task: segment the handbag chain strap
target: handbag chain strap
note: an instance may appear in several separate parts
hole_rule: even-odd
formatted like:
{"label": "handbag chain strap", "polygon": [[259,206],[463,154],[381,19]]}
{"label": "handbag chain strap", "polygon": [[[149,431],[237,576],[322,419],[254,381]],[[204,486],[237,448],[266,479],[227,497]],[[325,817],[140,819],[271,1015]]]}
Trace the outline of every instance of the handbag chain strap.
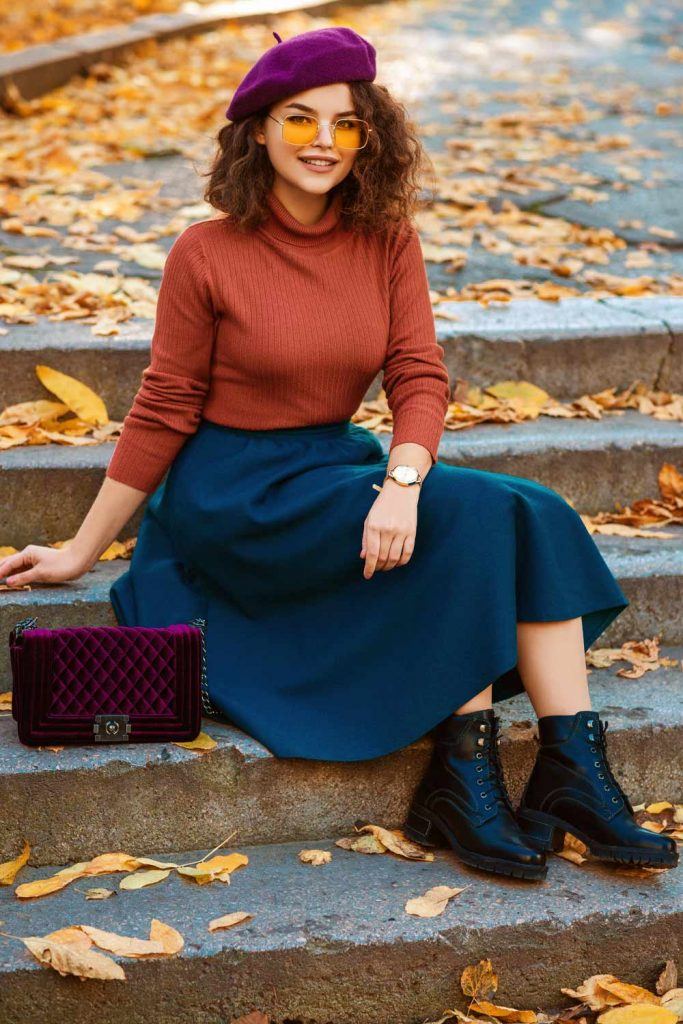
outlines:
{"label": "handbag chain strap", "polygon": [[34,616],[29,616],[16,623],[13,629],[14,639],[19,641],[25,629],[35,628],[38,619]]}
{"label": "handbag chain strap", "polygon": [[209,696],[207,674],[206,642],[205,637],[206,619],[198,617],[189,621],[189,625],[195,626],[199,627],[201,635],[202,662],[201,685],[201,699],[204,712],[207,717],[226,719],[223,714],[212,702]]}

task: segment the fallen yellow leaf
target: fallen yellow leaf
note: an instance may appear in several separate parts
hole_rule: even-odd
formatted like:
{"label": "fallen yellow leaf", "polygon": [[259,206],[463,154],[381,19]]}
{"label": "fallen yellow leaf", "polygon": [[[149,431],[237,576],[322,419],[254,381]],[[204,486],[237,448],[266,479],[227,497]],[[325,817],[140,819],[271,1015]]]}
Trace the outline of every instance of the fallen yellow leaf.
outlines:
{"label": "fallen yellow leaf", "polygon": [[252,918],[253,914],[243,911],[235,911],[209,921],[208,930],[213,931],[231,927],[245,920]]}
{"label": "fallen yellow leaf", "polygon": [[304,849],[299,852],[298,857],[301,862],[310,864],[314,866],[319,866],[331,862],[332,856],[330,851],[314,849]]}
{"label": "fallen yellow leaf", "polygon": [[597,1018],[600,1024],[677,1024],[678,1017],[677,1013],[660,1005],[655,1005],[643,1003],[634,1003],[628,1005],[616,1007],[605,1012]]}
{"label": "fallen yellow leaf", "polygon": [[165,879],[169,876],[171,869],[152,869],[145,871],[138,871],[124,877],[119,884],[119,889],[132,890],[136,890],[159,882]]}
{"label": "fallen yellow leaf", "polygon": [[189,741],[175,741],[175,744],[189,750],[193,750],[201,752],[212,750],[217,746],[217,741],[202,731],[195,738]]}
{"label": "fallen yellow leaf", "polygon": [[184,945],[184,938],[177,930],[155,918],[151,920],[150,933],[150,940],[161,943],[165,953],[170,955],[180,951]]}
{"label": "fallen yellow leaf", "polygon": [[683,1020],[683,988],[673,988],[666,992],[661,998],[661,1005],[672,1012],[676,1014],[679,1020]]}
{"label": "fallen yellow leaf", "polygon": [[49,939],[35,936],[31,936],[20,939],[38,960],[58,971],[63,976],[70,974],[83,978],[94,978],[100,980],[125,980],[126,976],[121,966],[109,957],[92,950],[82,950],[63,943],[55,942]]}
{"label": "fallen yellow leaf", "polygon": [[75,378],[43,364],[39,364],[35,367],[37,375],[43,386],[54,393],[81,419],[90,424],[99,426],[107,423],[109,418],[105,404],[99,395],[85,384]]}
{"label": "fallen yellow leaf", "polygon": [[81,949],[88,949],[93,945],[92,940],[79,926],[67,926],[47,934],[43,938],[73,947]]}
{"label": "fallen yellow leaf", "polygon": [[467,887],[450,887],[442,884],[429,889],[421,896],[409,899],[405,905],[406,913],[425,918],[435,917],[443,912],[451,898],[461,893]]}
{"label": "fallen yellow leaf", "polygon": [[389,851],[399,856],[413,860],[434,860],[434,854],[426,851],[421,847],[408,839],[401,830],[392,830],[370,823],[360,827],[357,831],[370,833]]}
{"label": "fallen yellow leaf", "polygon": [[28,861],[30,854],[30,844],[25,840],[22,852],[14,859],[0,864],[0,885],[9,885],[13,883],[18,872]]}
{"label": "fallen yellow leaf", "polygon": [[78,925],[93,941],[100,948],[118,955],[133,957],[141,957],[165,952],[164,947],[161,942],[122,935],[87,925]]}
{"label": "fallen yellow leaf", "polygon": [[487,958],[474,965],[468,965],[461,974],[460,982],[463,993],[474,997],[478,1000],[495,992],[498,986],[498,979],[492,968],[492,962]]}
{"label": "fallen yellow leaf", "polygon": [[521,1022],[521,1024],[533,1024],[537,1020],[537,1016],[535,1012],[530,1010],[520,1010],[513,1008],[498,1005],[490,1002],[477,1000],[471,1004],[470,1010],[485,1014],[501,1020],[513,1022]]}

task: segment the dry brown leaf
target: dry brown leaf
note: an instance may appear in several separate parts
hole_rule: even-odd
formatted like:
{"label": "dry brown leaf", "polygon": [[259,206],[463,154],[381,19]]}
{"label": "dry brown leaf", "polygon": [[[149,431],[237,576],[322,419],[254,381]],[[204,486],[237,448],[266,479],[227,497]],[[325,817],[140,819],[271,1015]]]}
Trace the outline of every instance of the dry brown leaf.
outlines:
{"label": "dry brown leaf", "polygon": [[30,846],[28,841],[24,841],[24,845],[21,853],[17,855],[14,859],[6,862],[0,863],[0,885],[9,885],[13,883],[17,874],[20,870],[28,861],[30,854]]}
{"label": "dry brown leaf", "polygon": [[64,976],[68,974],[75,975],[82,979],[93,978],[100,980],[125,980],[126,976],[121,966],[109,957],[90,949],[84,950],[37,936],[30,936],[20,939],[35,957],[42,963],[51,967]]}
{"label": "dry brown leaf", "polygon": [[614,976],[609,974],[599,974],[586,979],[577,990],[562,987],[561,992],[586,1003],[593,1010],[599,1011],[611,1006],[616,1006],[626,1003],[640,1003],[645,1002],[657,1004],[661,1001],[658,996],[641,987],[622,982]]}
{"label": "dry brown leaf", "polygon": [[304,849],[299,852],[298,857],[301,862],[313,865],[318,866],[331,862],[332,856],[331,851],[316,849]]}
{"label": "dry brown leaf", "polygon": [[95,900],[100,900],[109,898],[116,895],[116,891],[102,887],[95,887],[85,890],[80,890],[84,892],[86,899]]}
{"label": "dry brown leaf", "polygon": [[678,1020],[683,1020],[683,988],[672,988],[664,993],[661,998],[661,1005],[677,1015]]}
{"label": "dry brown leaf", "polygon": [[201,730],[197,737],[189,741],[175,741],[175,745],[201,753],[213,750],[217,747],[217,741]]}
{"label": "dry brown leaf", "polygon": [[82,382],[71,376],[39,363],[35,368],[36,374],[44,387],[56,394],[58,398],[82,420],[91,425],[105,425],[109,419],[106,407],[102,399],[90,388]]}
{"label": "dry brown leaf", "polygon": [[184,865],[177,868],[178,873],[195,881],[199,884],[205,884],[215,880],[228,881],[232,872],[248,864],[248,856],[237,852],[225,855],[217,855],[206,861],[202,861],[195,865]]}
{"label": "dry brown leaf", "polygon": [[62,872],[46,878],[20,884],[15,890],[15,895],[19,898],[28,898],[44,896],[63,888],[76,878],[84,877],[85,871],[75,871],[70,874]]}
{"label": "dry brown leaf", "polygon": [[434,860],[434,854],[426,851],[421,847],[407,838],[401,830],[392,830],[369,823],[356,828],[361,832],[369,832],[390,852],[402,857],[413,860]]}
{"label": "dry brown leaf", "polygon": [[93,944],[92,939],[78,926],[67,926],[47,934],[43,938],[56,942],[80,949],[89,949]]}
{"label": "dry brown leaf", "polygon": [[659,1004],[660,1000],[659,996],[642,987],[617,980],[607,976],[598,983],[600,988],[609,992],[615,996],[623,1003],[644,1003]]}
{"label": "dry brown leaf", "polygon": [[83,877],[96,874],[120,871],[130,872],[136,869],[139,863],[134,857],[122,852],[99,855],[91,860],[67,866],[59,871],[54,875],[27,883],[20,884],[15,890],[15,896],[22,898],[29,898],[47,895],[64,887],[74,880]]}
{"label": "dry brown leaf", "polygon": [[135,859],[136,861],[136,866],[145,866],[162,869],[169,868],[176,868],[180,865],[174,862],[161,861],[147,857],[140,857]]}
{"label": "dry brown leaf", "polygon": [[[98,855],[87,862],[82,863],[84,874],[89,875],[104,873],[135,870],[140,864],[139,859],[124,852],[117,851]],[[70,868],[64,869],[64,873],[70,873],[81,865],[74,865]]]}
{"label": "dry brown leaf", "polygon": [[488,959],[482,959],[475,965],[468,965],[463,971],[460,979],[461,989],[465,995],[471,996],[480,1001],[496,992],[498,987],[498,979],[492,967],[492,962]]}
{"label": "dry brown leaf", "polygon": [[170,955],[177,953],[184,947],[184,939],[180,932],[156,918],[153,918],[150,927],[150,941],[161,944],[165,954]]}
{"label": "dry brown leaf", "polygon": [[166,952],[163,945],[160,941],[155,941],[122,935],[87,925],[78,925],[87,934],[98,947],[114,954],[137,958]]}
{"label": "dry brown leaf", "polygon": [[537,1019],[537,1014],[531,1010],[521,1010],[499,1005],[487,1001],[477,1000],[470,1005],[470,1010],[485,1014],[494,1018],[506,1021],[515,1022],[520,1022],[520,1024],[534,1024]]}
{"label": "dry brown leaf", "polygon": [[145,871],[138,871],[124,877],[119,884],[119,889],[130,890],[135,890],[155,884],[164,880],[169,876],[171,869],[152,869]]}
{"label": "dry brown leaf", "polygon": [[405,905],[405,911],[409,914],[425,918],[435,917],[443,913],[451,898],[461,893],[467,887],[451,887],[444,885],[438,885],[429,889],[421,896],[408,899]]}
{"label": "dry brown leaf", "polygon": [[388,852],[386,848],[375,835],[368,834],[356,837],[342,837],[336,840],[334,844],[343,849],[366,854],[385,854]]}
{"label": "dry brown leaf", "polygon": [[671,960],[667,960],[664,967],[660,973],[655,986],[656,993],[661,996],[671,991],[676,989],[678,977],[677,967],[675,961]]}
{"label": "dry brown leaf", "polygon": [[603,1013],[597,1018],[600,1024],[677,1024],[678,1017],[676,1013],[664,1006],[641,1003],[635,1003],[627,1005],[615,1007]]}
{"label": "dry brown leaf", "polygon": [[588,847],[578,838],[569,832],[565,832],[564,837],[563,848],[555,853],[559,856],[573,863],[580,864],[587,860]]}
{"label": "dry brown leaf", "polygon": [[209,922],[208,927],[209,932],[231,927],[253,917],[251,913],[243,911],[235,911],[214,919]]}

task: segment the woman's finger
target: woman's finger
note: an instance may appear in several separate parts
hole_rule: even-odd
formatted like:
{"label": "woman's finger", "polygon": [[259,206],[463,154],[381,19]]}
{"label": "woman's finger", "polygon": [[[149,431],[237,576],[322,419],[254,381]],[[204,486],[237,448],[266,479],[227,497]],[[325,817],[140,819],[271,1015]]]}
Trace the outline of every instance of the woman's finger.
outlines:
{"label": "woman's finger", "polygon": [[384,568],[385,571],[395,568],[401,556],[404,538],[404,534],[400,533],[396,533],[391,542]]}
{"label": "woman's finger", "polygon": [[402,554],[398,564],[401,565],[405,565],[410,559],[414,549],[414,534],[407,534],[404,540]]}
{"label": "woman's finger", "polygon": [[[32,566],[33,563],[29,554],[28,555],[25,549],[8,556],[0,562],[0,578],[7,577],[8,581],[11,574],[27,566]],[[16,582],[16,576],[11,582]]]}
{"label": "woman's finger", "polygon": [[368,525],[366,559],[363,573],[366,578],[370,578],[374,572],[380,552],[380,537],[377,528]]}
{"label": "woman's finger", "polygon": [[391,544],[393,540],[394,534],[393,528],[383,528],[380,532],[380,549],[377,566],[378,570],[383,570],[385,567]]}

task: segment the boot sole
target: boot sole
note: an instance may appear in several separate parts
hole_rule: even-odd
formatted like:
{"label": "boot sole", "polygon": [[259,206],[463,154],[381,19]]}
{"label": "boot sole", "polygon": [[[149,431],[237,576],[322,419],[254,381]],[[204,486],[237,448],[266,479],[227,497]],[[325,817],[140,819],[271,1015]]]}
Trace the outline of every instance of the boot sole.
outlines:
{"label": "boot sole", "polygon": [[422,845],[430,847],[451,847],[459,859],[470,866],[505,876],[534,880],[543,880],[547,874],[547,864],[535,865],[524,865],[520,863],[476,853],[461,846],[448,826],[433,812],[420,807],[416,808],[411,807],[402,830],[406,836]]}
{"label": "boot sole", "polygon": [[520,825],[531,845],[536,845],[538,849],[559,851],[564,847],[564,833],[569,832],[585,843],[591,853],[599,859],[614,863],[638,866],[665,867],[675,867],[678,863],[678,851],[674,852],[673,857],[648,854],[641,849],[625,846],[611,846],[598,843],[577,827],[553,815],[543,812],[520,811],[516,812]]}

